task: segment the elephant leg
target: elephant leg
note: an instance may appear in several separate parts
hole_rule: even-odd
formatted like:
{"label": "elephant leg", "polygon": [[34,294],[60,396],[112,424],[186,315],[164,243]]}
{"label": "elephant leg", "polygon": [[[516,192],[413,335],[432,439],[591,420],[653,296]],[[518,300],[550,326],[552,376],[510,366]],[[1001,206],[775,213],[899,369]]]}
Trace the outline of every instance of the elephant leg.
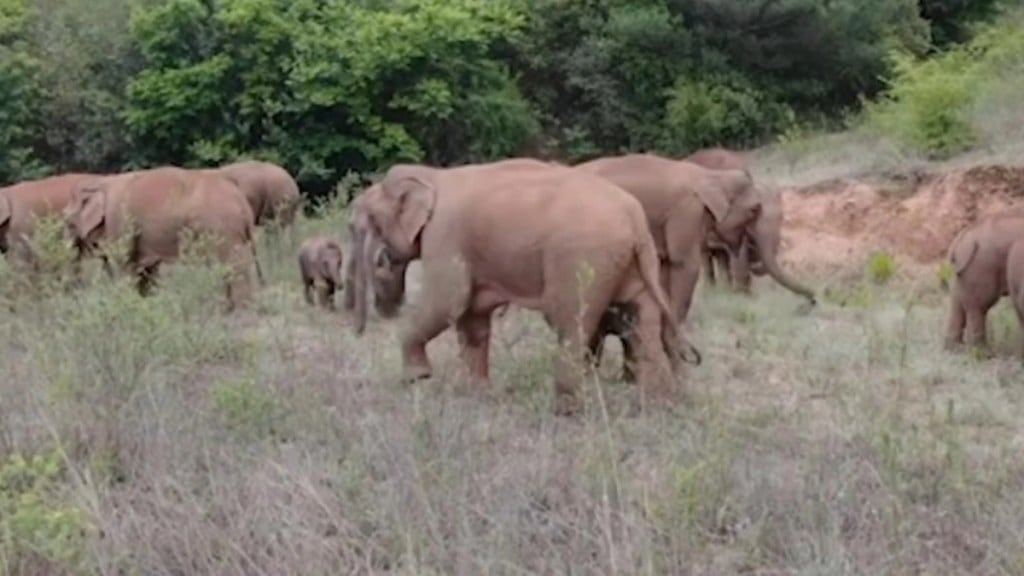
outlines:
{"label": "elephant leg", "polygon": [[563,258],[553,258],[545,263],[545,278],[548,282],[542,311],[547,322],[556,332],[561,350],[556,360],[555,379],[555,414],[566,416],[574,414],[584,408],[580,394],[586,371],[591,364],[587,358],[588,346],[592,341],[612,303],[613,295],[621,279],[621,271],[595,267],[595,263],[616,262],[615,258],[608,254],[595,254],[590,262],[592,273],[591,278],[585,283],[581,283],[577,275],[579,258],[572,258],[573,264],[568,266]]}
{"label": "elephant leg", "polygon": [[[693,296],[700,272],[695,266],[684,263],[673,263],[671,267],[669,278],[668,294],[670,308],[675,316],[673,320],[679,328],[685,326],[689,310],[692,304]],[[665,350],[669,351],[668,359],[674,373],[679,373],[683,368],[682,358],[676,353],[667,328],[663,327],[662,334]]]}
{"label": "elephant leg", "polygon": [[489,348],[491,336],[491,310],[485,313],[475,312],[468,312],[457,320],[456,327],[461,357],[468,369],[471,380],[485,386],[490,386],[489,369]]}
{"label": "elephant leg", "polygon": [[671,363],[664,344],[663,324],[661,311],[651,294],[645,291],[636,298],[635,305],[637,318],[635,326],[629,336],[634,348],[636,357],[635,364],[638,386],[641,396],[641,408],[649,401],[673,401],[677,393]]}
{"label": "elephant leg", "polygon": [[1013,306],[1017,317],[1020,330],[1020,342],[1018,352],[1020,358],[1024,360],[1024,301],[1019,295],[1014,297]]}
{"label": "elephant leg", "polygon": [[248,243],[239,243],[229,248],[227,259],[229,266],[228,274],[225,280],[229,312],[245,306],[253,299],[252,272],[256,262],[252,246]]}
{"label": "elephant leg", "polygon": [[621,379],[626,382],[635,382],[635,377],[633,366],[635,355],[632,341],[627,337],[632,329],[635,314],[628,304],[615,304],[610,306],[601,318],[599,327],[590,340],[589,347],[591,364],[595,369],[600,366],[601,359],[603,354],[604,342],[607,336],[614,335],[620,339],[623,351],[623,365]]}
{"label": "elephant leg", "polygon": [[304,298],[308,305],[314,305],[313,293],[314,289],[314,283],[312,279],[304,278],[303,281],[303,288]]}
{"label": "elephant leg", "polygon": [[407,381],[429,378],[433,373],[426,351],[426,345],[449,327],[452,319],[461,317],[469,309],[471,280],[464,265],[458,264],[456,268],[450,268],[443,264],[437,262],[423,265],[423,282],[418,306],[401,338],[401,346]]}
{"label": "elephant leg", "polygon": [[711,268],[717,268],[717,269],[725,279],[727,283],[731,282],[730,273],[730,256],[728,252],[720,249],[715,249],[711,255]]}
{"label": "elephant leg", "polygon": [[334,298],[335,288],[333,283],[329,280],[326,280],[323,285],[319,287],[319,297],[320,305],[325,308],[330,310],[334,310]]}
{"label": "elephant leg", "polygon": [[741,293],[750,294],[751,290],[751,278],[749,262],[750,250],[750,245],[748,240],[744,240],[738,249],[736,254],[732,254],[728,257],[730,281],[733,289]]}
{"label": "elephant leg", "polygon": [[945,336],[944,346],[946,350],[952,350],[963,343],[963,339],[966,321],[966,311],[961,300],[960,289],[958,285],[954,289],[950,304],[946,329]]}
{"label": "elephant leg", "polygon": [[979,307],[969,307],[966,311],[966,326],[965,343],[970,346],[984,349],[988,347],[987,334],[987,308]]}
{"label": "elephant leg", "polygon": [[713,286],[716,284],[715,262],[713,253],[710,248],[704,247],[701,252],[702,260],[702,267],[709,284]]}
{"label": "elephant leg", "polygon": [[158,264],[151,264],[151,265],[139,267],[137,274],[136,287],[139,294],[144,297],[149,296],[152,292],[156,283],[158,271]]}

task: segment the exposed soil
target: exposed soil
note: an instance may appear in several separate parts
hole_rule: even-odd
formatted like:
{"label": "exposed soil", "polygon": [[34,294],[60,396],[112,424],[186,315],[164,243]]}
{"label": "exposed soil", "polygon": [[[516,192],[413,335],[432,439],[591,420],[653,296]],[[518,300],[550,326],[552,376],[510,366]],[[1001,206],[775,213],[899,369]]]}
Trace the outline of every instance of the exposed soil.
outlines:
{"label": "exposed soil", "polygon": [[1024,166],[977,165],[933,174],[917,172],[874,179],[835,179],[804,187],[783,189],[784,221],[782,261],[795,267],[825,269],[862,262],[876,251],[885,251],[905,265],[930,266],[945,258],[949,244],[962,229],[980,218],[1003,209],[1024,197]]}

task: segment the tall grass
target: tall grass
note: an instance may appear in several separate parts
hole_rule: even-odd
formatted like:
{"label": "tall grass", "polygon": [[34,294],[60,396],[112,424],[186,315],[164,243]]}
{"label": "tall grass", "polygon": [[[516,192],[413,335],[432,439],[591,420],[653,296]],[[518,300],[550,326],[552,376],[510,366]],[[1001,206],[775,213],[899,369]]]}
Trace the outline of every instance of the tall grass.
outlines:
{"label": "tall grass", "polygon": [[[430,348],[437,375],[432,381],[402,387],[396,338],[399,322],[372,321],[363,339],[352,337],[345,313],[327,314],[302,302],[295,260],[296,239],[324,230],[344,237],[344,214],[335,207],[298,223],[293,235],[263,233],[259,244],[269,283],[255,308],[225,315],[218,272],[196,260],[167,270],[155,295],[141,299],[126,279],[111,279],[90,263],[77,289],[7,290],[0,334],[0,570],[4,574],[778,574],[1015,574],[1024,570],[1023,466],[1017,457],[1024,370],[1009,355],[1017,339],[1015,320],[1005,305],[994,312],[992,331],[1000,357],[989,362],[940,352],[945,295],[931,277],[925,290],[912,291],[901,275],[882,286],[870,278],[828,289],[868,295],[805,313],[790,294],[760,282],[753,299],[701,287],[692,334],[705,352],[705,364],[687,372],[688,402],[638,414],[629,409],[636,390],[611,378],[622,358],[613,353],[585,390],[591,410],[572,420],[552,416],[550,380],[555,338],[535,314],[514,309],[499,320],[493,350],[494,390],[478,391],[463,383],[451,333]],[[16,281],[5,266],[0,283]]]}

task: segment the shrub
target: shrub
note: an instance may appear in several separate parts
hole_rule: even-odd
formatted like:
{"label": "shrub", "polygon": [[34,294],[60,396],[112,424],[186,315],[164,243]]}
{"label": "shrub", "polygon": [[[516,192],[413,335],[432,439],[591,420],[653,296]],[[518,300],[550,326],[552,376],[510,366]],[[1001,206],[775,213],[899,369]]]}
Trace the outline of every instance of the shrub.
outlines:
{"label": "shrub", "polygon": [[870,279],[877,284],[886,284],[894,275],[897,269],[897,265],[893,256],[887,253],[879,252],[870,257],[867,264],[867,272]]}
{"label": "shrub", "polygon": [[725,142],[736,143],[752,142],[781,126],[784,120],[792,117],[791,111],[783,105],[772,101],[751,87],[681,78],[669,92],[669,99],[666,105],[663,140],[663,148],[673,152],[684,152]]}
{"label": "shrub", "polygon": [[60,573],[75,573],[83,558],[86,520],[81,511],[59,502],[64,471],[61,454],[57,449],[48,452],[27,456],[17,453],[0,462],[0,574],[34,574],[48,572],[47,568]]}
{"label": "shrub", "polygon": [[[935,157],[945,157],[978,143],[982,136],[998,136],[1007,129],[1018,130],[1014,122],[1002,119],[1007,114],[996,114],[998,127],[987,128],[989,112],[992,108],[1017,108],[1016,100],[1021,86],[1019,78],[1024,66],[1024,29],[1024,10],[1008,14],[996,24],[984,28],[971,43],[930,59],[922,61],[898,52],[892,55],[893,71],[887,92],[878,102],[866,106],[867,126],[881,133],[895,137],[904,144]],[[978,102],[983,103],[982,110],[978,110]]]}
{"label": "shrub", "polygon": [[919,61],[905,55],[897,54],[893,56],[894,76],[890,83],[890,91],[877,103],[868,105],[869,124],[878,131],[891,135],[914,148],[934,156],[947,156],[965,149],[975,142],[976,136],[966,114],[973,97],[972,86],[971,61],[963,51],[953,51],[947,55],[929,60]]}

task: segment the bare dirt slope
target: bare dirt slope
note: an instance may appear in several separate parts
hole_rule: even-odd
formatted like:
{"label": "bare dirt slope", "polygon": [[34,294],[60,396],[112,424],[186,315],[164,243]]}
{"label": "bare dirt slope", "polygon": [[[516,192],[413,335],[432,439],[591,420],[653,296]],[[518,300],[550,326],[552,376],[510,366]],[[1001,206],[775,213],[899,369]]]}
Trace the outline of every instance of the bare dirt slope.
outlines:
{"label": "bare dirt slope", "polygon": [[945,257],[949,244],[962,229],[978,219],[1024,199],[1024,166],[978,165],[936,173],[919,173],[870,179],[841,178],[824,181],[808,186],[782,189],[785,211],[782,261],[799,268],[825,269],[862,263],[875,251],[886,251],[902,263],[911,266],[932,266]]}

